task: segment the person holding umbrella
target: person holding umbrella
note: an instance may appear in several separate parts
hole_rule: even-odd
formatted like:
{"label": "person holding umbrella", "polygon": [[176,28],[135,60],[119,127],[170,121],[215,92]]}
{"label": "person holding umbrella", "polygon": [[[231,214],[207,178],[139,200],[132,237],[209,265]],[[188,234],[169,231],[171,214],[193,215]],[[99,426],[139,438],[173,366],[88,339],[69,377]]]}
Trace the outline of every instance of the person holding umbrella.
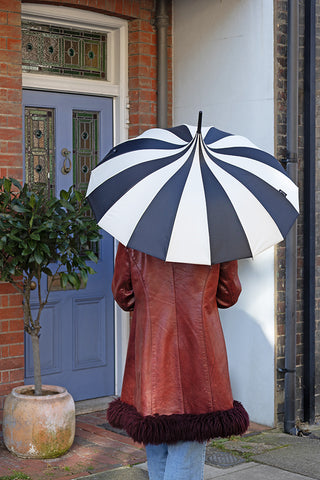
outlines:
{"label": "person holding umbrella", "polygon": [[201,480],[203,476],[206,443],[209,438],[243,434],[247,429],[249,421],[246,411],[239,402],[233,401],[229,378],[225,344],[217,307],[226,308],[235,304],[241,291],[241,287],[237,272],[237,260],[211,266],[168,262],[119,244],[116,259],[112,287],[115,300],[125,311],[133,311],[127,357],[121,397],[110,404],[107,414],[108,421],[113,427],[125,429],[134,440],[145,444],[150,480]]}
{"label": "person holding umbrella", "polygon": [[138,137],[115,147],[91,173],[87,196],[99,225],[119,241],[112,286],[114,298],[124,310],[133,312],[121,397],[111,403],[107,412],[108,421],[113,427],[125,429],[129,436],[146,446],[150,480],[201,480],[203,476],[206,443],[210,438],[244,434],[248,427],[249,417],[243,406],[232,397],[225,344],[217,308],[228,308],[236,303],[241,291],[237,270],[237,259],[252,257],[284,239],[298,215],[298,189],[275,158],[258,148],[247,139],[211,127],[201,128],[201,111],[197,127],[183,125],[169,129],[150,129]]}

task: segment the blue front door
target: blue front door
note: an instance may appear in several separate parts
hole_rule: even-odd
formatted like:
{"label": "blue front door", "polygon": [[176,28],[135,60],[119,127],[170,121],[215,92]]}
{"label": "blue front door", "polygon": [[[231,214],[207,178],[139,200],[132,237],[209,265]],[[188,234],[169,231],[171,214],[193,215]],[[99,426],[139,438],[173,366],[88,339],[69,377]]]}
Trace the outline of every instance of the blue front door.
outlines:
{"label": "blue front door", "polygon": [[[111,283],[113,272],[113,239],[105,233],[97,252],[99,259],[98,264],[92,264],[97,273],[90,276],[87,287],[79,290],[61,290],[58,282],[49,297],[49,301],[42,315],[40,345],[43,384],[65,386],[76,400],[99,397],[114,394],[114,316]],[[45,183],[58,196],[61,189],[67,189],[74,184],[80,189],[85,190],[91,168],[107,153],[112,146],[113,133],[112,98],[25,90],[23,96],[24,113],[25,169],[26,180]],[[25,365],[25,383],[33,383],[33,367],[31,341],[26,334]],[[35,313],[39,307],[35,289],[32,308]],[[43,285],[46,289],[47,279],[43,277]]]}

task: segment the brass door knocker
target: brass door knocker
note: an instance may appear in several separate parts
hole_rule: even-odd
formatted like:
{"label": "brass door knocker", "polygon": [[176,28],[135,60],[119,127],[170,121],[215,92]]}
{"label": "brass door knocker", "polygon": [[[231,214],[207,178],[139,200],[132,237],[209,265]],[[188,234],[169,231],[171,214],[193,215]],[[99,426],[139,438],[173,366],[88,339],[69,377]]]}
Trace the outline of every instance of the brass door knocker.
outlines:
{"label": "brass door knocker", "polygon": [[69,156],[71,152],[66,148],[63,148],[61,151],[62,156],[65,158],[64,161],[63,166],[61,170],[62,174],[66,175],[67,174],[71,171],[72,164]]}

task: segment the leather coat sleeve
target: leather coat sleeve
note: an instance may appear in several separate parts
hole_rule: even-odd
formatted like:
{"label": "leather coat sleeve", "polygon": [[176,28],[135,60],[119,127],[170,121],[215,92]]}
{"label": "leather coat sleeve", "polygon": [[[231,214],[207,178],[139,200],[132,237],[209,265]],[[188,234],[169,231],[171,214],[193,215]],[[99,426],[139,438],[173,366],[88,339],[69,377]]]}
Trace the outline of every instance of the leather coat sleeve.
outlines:
{"label": "leather coat sleeve", "polygon": [[112,289],[113,295],[115,300],[122,309],[126,311],[133,311],[135,302],[134,292],[132,287],[131,276],[130,261],[128,251],[129,250],[120,243],[119,242],[115,263],[114,273],[112,283]]}
{"label": "leather coat sleeve", "polygon": [[238,275],[238,264],[236,260],[235,261],[225,262],[220,264],[220,270],[219,279],[216,297],[217,299],[217,304],[219,308],[226,308],[230,307],[236,303],[241,292],[241,286],[240,281]]}

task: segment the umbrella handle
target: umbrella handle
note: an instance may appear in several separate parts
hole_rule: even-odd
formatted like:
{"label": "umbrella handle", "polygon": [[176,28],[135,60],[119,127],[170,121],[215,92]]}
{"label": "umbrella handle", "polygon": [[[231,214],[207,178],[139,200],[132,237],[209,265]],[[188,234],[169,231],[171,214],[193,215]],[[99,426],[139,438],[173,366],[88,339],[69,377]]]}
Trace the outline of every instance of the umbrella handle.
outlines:
{"label": "umbrella handle", "polygon": [[201,133],[202,119],[202,111],[199,111],[198,119],[198,123],[197,132],[199,134]]}

